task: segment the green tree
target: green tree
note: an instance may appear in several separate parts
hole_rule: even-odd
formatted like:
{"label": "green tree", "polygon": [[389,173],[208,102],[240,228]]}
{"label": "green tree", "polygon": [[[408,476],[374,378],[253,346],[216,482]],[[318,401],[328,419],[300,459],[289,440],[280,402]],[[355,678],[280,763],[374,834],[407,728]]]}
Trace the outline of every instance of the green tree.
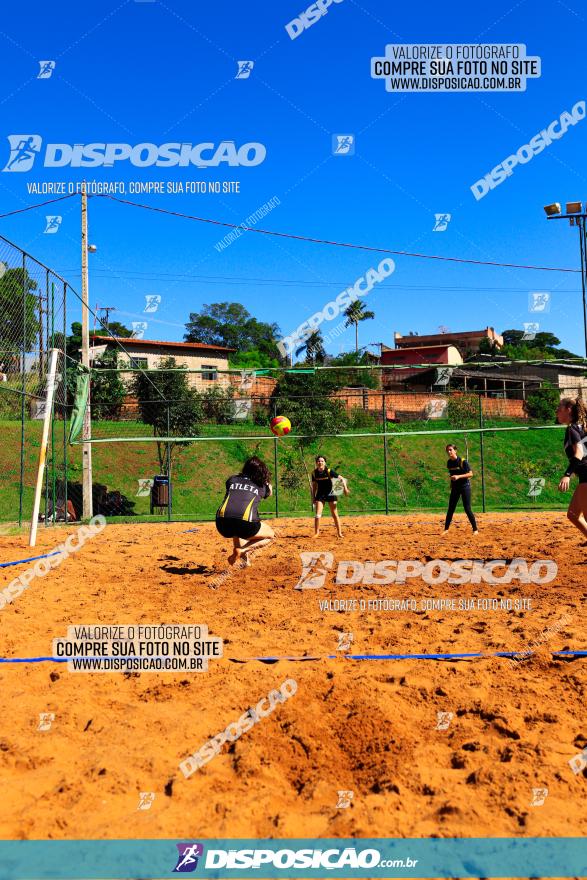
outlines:
{"label": "green tree", "polygon": [[297,358],[303,352],[305,352],[306,360],[314,365],[324,363],[326,354],[322,334],[320,330],[314,330],[305,340],[303,344],[296,349],[295,354]]}
{"label": "green tree", "polygon": [[367,310],[364,301],[359,299],[352,302],[344,312],[346,319],[345,326],[348,327],[354,324],[355,330],[355,351],[358,355],[359,346],[358,345],[358,327],[360,322],[367,320],[374,319],[376,314],[373,311]]}
{"label": "green tree", "polygon": [[116,370],[117,366],[117,353],[113,351],[107,352],[100,358],[93,362],[90,396],[92,419],[115,419],[119,417],[126,393],[125,386]]}
{"label": "green tree", "polygon": [[333,393],[340,387],[340,379],[336,374],[325,371],[311,374],[304,371],[295,369],[284,374],[276,387],[272,397],[272,407],[275,414],[288,416],[296,433],[308,436],[302,443],[302,447],[312,442],[318,435],[340,433],[348,424],[348,419],[342,402],[332,398]]}
{"label": "green tree", "polygon": [[278,360],[265,353],[256,348],[243,352],[238,352],[229,357],[229,367],[234,368],[250,370],[255,369],[271,369],[279,366]]}
{"label": "green tree", "polygon": [[524,405],[524,409],[529,418],[538,420],[543,423],[552,423],[556,409],[560,401],[560,391],[550,383],[544,383],[543,387],[527,395]]}
{"label": "green tree", "polygon": [[[136,373],[133,382],[133,392],[137,398],[142,421],[152,427],[154,436],[159,437],[198,436],[203,418],[202,400],[195,390],[189,386],[186,367],[178,367],[174,358],[170,357],[162,360],[158,369],[147,374],[143,372]],[[161,471],[171,474],[173,458],[176,448],[188,445],[189,441],[172,440],[168,442],[157,441],[157,450]]]}
{"label": "green tree", "polygon": [[277,344],[280,333],[278,324],[261,322],[254,318],[242,304],[223,302],[209,305],[205,304],[200,312],[191,312],[187,324],[184,339],[189,342],[197,342],[235,348],[237,353],[249,352],[256,349],[269,357],[277,359],[279,355]]}
{"label": "green tree", "polygon": [[0,371],[8,373],[21,370],[20,357],[35,347],[40,327],[39,314],[39,298],[32,292],[37,290],[37,282],[30,276],[25,268],[7,269],[0,279]]}

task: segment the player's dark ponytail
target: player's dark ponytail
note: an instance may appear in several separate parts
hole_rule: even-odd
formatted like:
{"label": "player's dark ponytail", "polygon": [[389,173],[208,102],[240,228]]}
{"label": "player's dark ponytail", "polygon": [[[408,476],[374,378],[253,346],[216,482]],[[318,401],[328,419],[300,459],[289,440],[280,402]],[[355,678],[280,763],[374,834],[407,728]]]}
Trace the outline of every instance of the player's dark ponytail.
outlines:
{"label": "player's dark ponytail", "polygon": [[560,404],[571,410],[571,420],[573,424],[578,424],[585,430],[587,430],[587,407],[584,400],[580,396],[574,399],[570,398],[563,398]]}
{"label": "player's dark ponytail", "polygon": [[244,463],[241,473],[258,486],[262,487],[270,482],[270,473],[268,468],[262,460],[256,456],[253,456]]}

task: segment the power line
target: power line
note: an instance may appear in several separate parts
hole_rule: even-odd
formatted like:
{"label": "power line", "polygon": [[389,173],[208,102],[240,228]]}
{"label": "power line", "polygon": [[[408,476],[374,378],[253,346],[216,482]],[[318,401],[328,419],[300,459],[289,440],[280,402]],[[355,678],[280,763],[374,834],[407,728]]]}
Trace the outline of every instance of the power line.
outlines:
{"label": "power line", "polygon": [[74,197],[77,194],[73,193],[66,195],[62,196],[23,208],[2,214],[0,214],[0,219],[19,214],[32,210],[67,199]]}
{"label": "power line", "polygon": [[554,272],[579,273],[579,269],[539,266],[467,259],[394,250],[350,243],[341,242],[267,230],[195,216],[143,204],[105,194],[98,194],[96,198],[104,198],[143,209],[204,223],[261,234],[307,242],[368,251],[393,255],[452,262],[463,264],[482,265],[509,268]]}

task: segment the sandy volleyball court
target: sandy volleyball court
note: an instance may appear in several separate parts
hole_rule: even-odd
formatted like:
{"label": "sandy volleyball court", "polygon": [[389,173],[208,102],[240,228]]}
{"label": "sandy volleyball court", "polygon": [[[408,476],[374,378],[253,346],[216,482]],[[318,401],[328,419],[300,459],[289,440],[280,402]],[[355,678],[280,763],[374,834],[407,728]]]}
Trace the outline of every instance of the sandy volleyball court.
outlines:
{"label": "sandy volleyball court", "polygon": [[[311,537],[311,520],[279,519],[280,540],[257,556],[253,566],[211,587],[226,568],[227,542],[219,538],[212,524],[109,525],[78,552],[0,611],[1,657],[50,657],[52,640],[74,624],[204,624],[224,642],[224,658],[210,662],[209,672],[75,674],[54,662],[2,664],[0,760],[3,789],[0,817],[1,838],[178,838],[196,833],[203,837],[584,836],[587,832],[587,778],[570,770],[569,761],[586,746],[585,659],[553,660],[550,650],[586,648],[587,551],[562,513],[480,516],[481,535],[474,539],[462,514],[447,539],[440,536],[441,517],[428,516],[346,518],[344,540],[337,540],[329,517],[318,547]],[[294,590],[301,573],[300,553],[317,549],[332,553],[334,560],[525,559],[555,559],[560,569],[552,584],[430,585],[419,579],[404,584],[334,584],[332,567],[321,589]],[[177,765],[288,678],[297,681],[297,692],[186,780]],[[532,642],[540,647],[533,658],[517,664],[491,657],[458,662],[408,659],[352,661],[336,650],[342,632],[352,632],[354,654],[393,654],[525,651]],[[320,601],[373,598],[415,598],[418,610],[324,611]],[[510,599],[522,609],[421,611],[421,599]],[[24,537],[0,537],[2,562],[30,555]],[[39,533],[38,552],[46,552],[78,527],[73,524]],[[247,658],[284,655],[323,659],[265,664]],[[27,566],[0,570],[2,589]],[[156,793],[150,810],[138,810],[139,792]],[[336,808],[341,789],[354,792],[349,808]],[[535,788],[549,789],[542,806],[530,806]],[[37,730],[42,712],[55,714],[49,730]],[[438,712],[452,713],[446,729],[438,729]]]}

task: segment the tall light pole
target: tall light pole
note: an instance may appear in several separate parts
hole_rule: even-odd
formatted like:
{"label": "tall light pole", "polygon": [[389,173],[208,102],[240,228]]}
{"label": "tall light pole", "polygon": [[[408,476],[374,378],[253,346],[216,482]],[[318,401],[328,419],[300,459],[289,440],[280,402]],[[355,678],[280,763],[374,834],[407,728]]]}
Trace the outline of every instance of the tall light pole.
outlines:
{"label": "tall light pole", "polygon": [[[85,180],[82,185],[81,200],[81,231],[82,321],[82,365],[89,370],[90,365],[89,348],[89,294],[88,271],[88,239],[87,216],[87,196]],[[82,479],[83,519],[91,519],[93,515],[92,480],[92,454],[91,443],[85,442],[91,438],[91,410],[90,393],[88,399],[85,411],[82,430]]]}
{"label": "tall light pole", "polygon": [[587,232],[586,228],[587,212],[583,211],[583,206],[581,202],[566,202],[565,213],[561,213],[561,203],[553,203],[544,207],[548,220],[557,219],[568,219],[571,226],[577,226],[579,233],[581,276],[585,356],[587,358],[587,307],[586,298],[587,276]]}

